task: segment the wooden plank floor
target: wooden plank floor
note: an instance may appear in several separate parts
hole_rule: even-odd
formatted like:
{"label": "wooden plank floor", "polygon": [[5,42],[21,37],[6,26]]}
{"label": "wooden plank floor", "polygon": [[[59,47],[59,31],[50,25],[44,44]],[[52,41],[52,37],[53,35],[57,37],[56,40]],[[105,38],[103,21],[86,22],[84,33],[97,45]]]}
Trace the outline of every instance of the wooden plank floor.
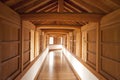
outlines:
{"label": "wooden plank floor", "polygon": [[42,68],[38,76],[37,80],[78,80],[72,70],[67,62],[67,61],[63,55],[62,51],[60,50],[56,50],[58,51],[53,51],[49,52],[44,63]]}

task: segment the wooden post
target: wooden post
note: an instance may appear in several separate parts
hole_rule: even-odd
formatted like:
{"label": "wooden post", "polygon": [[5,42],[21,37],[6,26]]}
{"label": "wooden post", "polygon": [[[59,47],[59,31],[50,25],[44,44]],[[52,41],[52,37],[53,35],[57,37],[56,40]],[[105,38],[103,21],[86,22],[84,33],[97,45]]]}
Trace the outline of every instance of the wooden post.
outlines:
{"label": "wooden post", "polygon": [[80,57],[80,49],[81,51],[80,46],[80,29],[76,29],[75,32],[76,30],[76,56],[79,57]]}
{"label": "wooden post", "polygon": [[2,54],[1,50],[2,46],[1,48],[1,43],[0,41],[0,80],[2,80],[2,72],[1,65],[2,67],[1,60],[2,56],[1,55]]}
{"label": "wooden post", "polygon": [[97,34],[96,35],[96,71],[99,72],[100,64],[100,24],[98,22],[98,25],[96,29],[97,29],[97,33],[96,31]]}
{"label": "wooden post", "polygon": [[21,50],[20,48],[21,52],[20,56],[22,57],[20,59],[21,63],[20,61],[21,65],[20,63],[21,71],[22,73],[23,69],[23,60],[24,48],[24,28],[22,24],[24,23],[21,21],[21,29],[20,33],[21,31],[20,37],[21,35]]}
{"label": "wooden post", "polygon": [[63,12],[64,8],[64,0],[58,0],[58,12]]}

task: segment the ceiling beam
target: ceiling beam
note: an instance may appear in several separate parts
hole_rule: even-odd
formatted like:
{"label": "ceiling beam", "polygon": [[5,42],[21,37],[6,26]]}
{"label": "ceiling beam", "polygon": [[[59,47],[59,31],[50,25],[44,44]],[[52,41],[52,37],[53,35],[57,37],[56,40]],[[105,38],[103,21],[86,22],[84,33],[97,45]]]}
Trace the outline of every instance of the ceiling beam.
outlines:
{"label": "ceiling beam", "polygon": [[38,14],[22,14],[21,17],[23,20],[38,21],[83,21],[92,22],[96,22],[100,21],[100,20],[103,16],[104,15],[97,14],[93,14],[83,13],[85,14],[81,13],[82,14],[78,13],[40,13]]}
{"label": "ceiling beam", "polygon": [[68,30],[75,29],[80,29],[81,26],[77,25],[78,26],[72,25],[36,25],[37,29],[70,29]]}
{"label": "ceiling beam", "polygon": [[63,12],[64,8],[64,0],[58,0],[58,12]]}

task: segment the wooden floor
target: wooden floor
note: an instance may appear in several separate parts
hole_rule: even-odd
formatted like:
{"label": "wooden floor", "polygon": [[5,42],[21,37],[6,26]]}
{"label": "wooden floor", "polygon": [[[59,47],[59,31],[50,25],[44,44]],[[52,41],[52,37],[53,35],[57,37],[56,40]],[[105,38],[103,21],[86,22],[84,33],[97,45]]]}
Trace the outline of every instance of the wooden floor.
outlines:
{"label": "wooden floor", "polygon": [[67,61],[62,53],[62,51],[60,50],[56,50],[58,51],[50,51],[49,54],[48,54],[46,59],[40,72],[38,76],[37,80],[78,80],[72,70],[67,62]]}

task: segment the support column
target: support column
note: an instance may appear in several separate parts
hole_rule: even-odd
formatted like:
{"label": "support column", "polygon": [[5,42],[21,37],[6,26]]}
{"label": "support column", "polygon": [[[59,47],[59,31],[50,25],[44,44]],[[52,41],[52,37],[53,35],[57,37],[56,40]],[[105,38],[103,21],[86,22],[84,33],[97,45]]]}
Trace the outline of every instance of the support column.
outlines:
{"label": "support column", "polygon": [[80,37],[81,37],[80,34],[80,29],[77,29],[75,30],[76,34],[76,49],[75,53],[76,51],[76,56],[79,57],[80,57],[80,50],[81,52],[80,44],[80,40],[81,42]]}

